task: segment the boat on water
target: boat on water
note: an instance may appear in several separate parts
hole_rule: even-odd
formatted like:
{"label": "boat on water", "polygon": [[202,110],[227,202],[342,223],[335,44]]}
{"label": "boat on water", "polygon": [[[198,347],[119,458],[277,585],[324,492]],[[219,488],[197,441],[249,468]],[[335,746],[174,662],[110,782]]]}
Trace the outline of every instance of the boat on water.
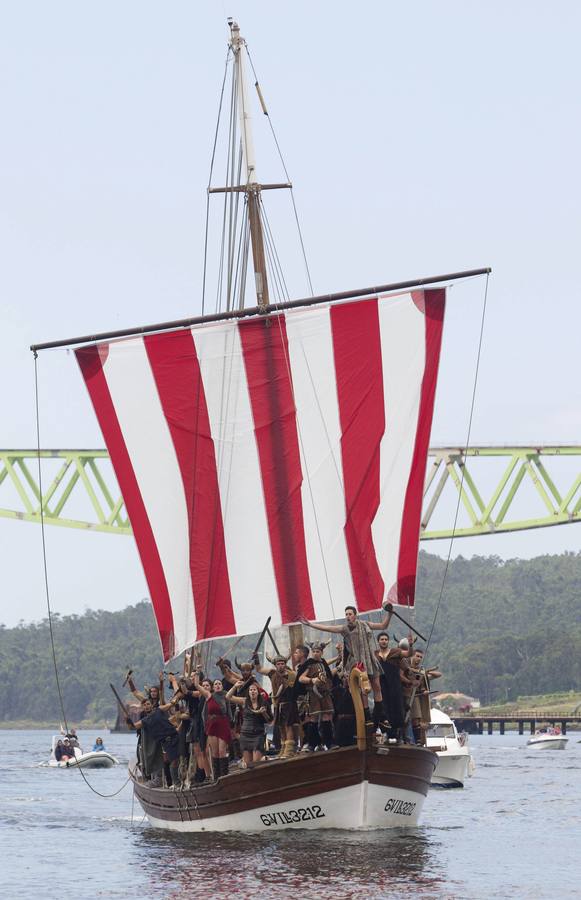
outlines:
{"label": "boat on water", "polygon": [[[264,632],[263,624],[287,628],[289,651],[305,642],[301,622],[330,623],[342,618],[348,605],[364,614],[393,606],[414,607],[421,510],[442,337],[447,281],[489,272],[483,269],[293,300],[284,294],[278,259],[263,204],[263,192],[293,185],[258,183],[245,74],[246,44],[236,23],[231,21],[229,63],[233,77],[227,184],[208,189],[224,199],[224,228],[219,283],[222,300],[215,314],[38,345],[31,349],[72,345],[120,485],[151,596],[164,661],[214,640]],[[171,788],[154,785],[137,762],[129,766],[135,793],[152,825],[171,831],[384,828],[418,823],[438,758],[429,747],[377,741],[364,710],[360,664],[348,676],[357,724],[352,746],[280,757],[228,772],[217,765],[213,782]],[[254,271],[255,306],[247,305],[246,271]],[[261,90],[255,82],[262,111],[267,114]]]}
{"label": "boat on water", "polygon": [[51,755],[46,765],[52,768],[66,769],[73,768],[110,768],[119,764],[119,760],[106,750],[95,750],[84,752],[80,746],[72,746],[73,758],[58,760],[55,752],[57,745],[62,739],[62,735],[54,735],[52,739]]}
{"label": "boat on water", "polygon": [[472,776],[475,770],[475,765],[469,747],[468,736],[458,733],[455,723],[447,714],[436,708],[431,708],[430,724],[427,734],[427,747],[436,753],[438,761],[431,780],[433,786],[445,788],[462,788],[468,778]]}
{"label": "boat on water", "polygon": [[569,739],[564,735],[558,727],[539,730],[527,740],[527,747],[546,750],[561,750],[566,748]]}

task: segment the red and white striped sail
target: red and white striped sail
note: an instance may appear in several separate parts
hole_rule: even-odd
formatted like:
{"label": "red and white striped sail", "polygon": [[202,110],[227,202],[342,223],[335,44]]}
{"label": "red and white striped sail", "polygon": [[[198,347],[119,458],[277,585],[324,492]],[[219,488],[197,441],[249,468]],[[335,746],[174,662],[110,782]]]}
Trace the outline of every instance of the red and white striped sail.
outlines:
{"label": "red and white striped sail", "polygon": [[258,318],[225,321],[85,347],[76,352],[126,504],[151,595],[166,661],[199,640],[260,631],[268,615],[274,625],[296,622],[299,616],[321,621],[342,617],[347,604],[364,611],[378,608],[384,598],[413,606],[423,489],[442,335],[446,291],[437,289],[294,309]]}

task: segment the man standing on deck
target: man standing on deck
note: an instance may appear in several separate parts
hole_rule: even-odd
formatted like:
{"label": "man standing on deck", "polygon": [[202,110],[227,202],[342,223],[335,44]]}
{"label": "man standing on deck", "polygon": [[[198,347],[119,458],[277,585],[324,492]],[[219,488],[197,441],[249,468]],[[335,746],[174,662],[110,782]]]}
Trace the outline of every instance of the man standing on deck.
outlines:
{"label": "man standing on deck", "polygon": [[270,668],[256,664],[256,672],[269,677],[272,687],[272,701],[274,709],[274,725],[280,729],[282,747],[279,757],[285,758],[293,756],[296,748],[295,742],[294,727],[299,722],[297,706],[294,696],[294,688],[296,673],[286,665],[289,657],[277,653],[275,657],[266,656],[272,664]]}
{"label": "man standing on deck", "polygon": [[326,646],[325,642],[316,642],[311,644],[311,654],[299,679],[302,684],[306,686],[307,692],[307,703],[304,723],[305,733],[310,732],[309,738],[305,744],[304,750],[313,750],[322,745],[329,749],[337,746],[333,733],[334,706],[332,697],[333,675],[328,663],[323,657],[323,653]]}
{"label": "man standing on deck", "polygon": [[430,700],[430,683],[431,679],[442,677],[442,673],[435,667],[427,670],[422,667],[424,652],[420,647],[410,647],[409,665],[404,668],[402,680],[405,684],[404,691],[409,712],[409,719],[415,743],[426,745],[426,731],[429,726],[431,705]]}
{"label": "man standing on deck", "polygon": [[[387,614],[381,622],[373,623],[359,620],[357,611],[354,606],[346,606],[345,611],[346,625],[322,625],[311,622],[305,618],[300,619],[304,624],[319,630],[343,635],[344,645],[344,671],[348,675],[353,667],[362,663],[369,676],[373,691],[375,704],[378,708],[377,716],[381,716],[382,704],[382,697],[380,681],[381,669],[375,656],[373,644],[373,631],[386,631],[392,618],[393,606],[390,602],[385,607]],[[363,694],[363,699],[366,721],[371,722],[368,707],[368,696]]]}

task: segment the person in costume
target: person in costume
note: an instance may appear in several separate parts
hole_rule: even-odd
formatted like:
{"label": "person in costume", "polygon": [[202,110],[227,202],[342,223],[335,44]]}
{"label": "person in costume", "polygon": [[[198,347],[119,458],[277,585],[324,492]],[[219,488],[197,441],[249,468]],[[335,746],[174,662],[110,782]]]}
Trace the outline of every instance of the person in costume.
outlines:
{"label": "person in costume", "polygon": [[[387,613],[383,620],[378,623],[363,621],[359,619],[356,608],[350,605],[345,608],[345,615],[346,621],[344,625],[323,625],[301,618],[302,623],[318,630],[342,635],[344,646],[344,671],[348,676],[355,665],[363,665],[370,679],[378,716],[382,715],[382,696],[380,680],[381,669],[374,652],[373,631],[386,631],[392,618],[393,605],[388,602],[383,605]],[[371,725],[371,718],[368,707],[369,703],[368,695],[363,692],[362,697],[366,720]]]}
{"label": "person in costume", "polygon": [[247,696],[235,696],[236,689],[242,687],[242,682],[232,686],[226,695],[227,700],[242,708],[242,723],[240,733],[240,745],[243,756],[243,763],[247,767],[262,760],[264,751],[266,723],[271,720],[268,706],[256,683],[250,685]]}
{"label": "person in costume", "polygon": [[[206,778],[211,779],[211,767],[206,748],[207,740],[204,727],[203,712],[206,702],[194,685],[193,678],[189,678],[187,682],[185,697],[189,719],[186,735],[186,743],[190,746],[187,776],[188,783],[201,784]],[[200,668],[197,673],[203,687],[211,694],[212,682],[204,677]]]}
{"label": "person in costume", "polygon": [[279,728],[282,745],[279,757],[286,758],[294,755],[296,749],[294,727],[299,723],[297,704],[294,695],[294,687],[296,679],[296,673],[286,665],[291,657],[278,654],[271,658],[267,653],[267,660],[273,665],[269,667],[256,665],[256,671],[270,679],[272,690],[272,699],[274,710],[274,726]]}
{"label": "person in costume", "polygon": [[230,725],[230,705],[223,688],[222,679],[215,679],[212,684],[212,691],[208,690],[205,684],[201,684],[196,672],[194,676],[194,686],[206,701],[204,713],[205,717],[205,732],[212,759],[212,764],[215,780],[228,774],[229,765],[228,754],[232,735]]}
{"label": "person in costume", "polygon": [[426,733],[430,723],[430,680],[441,677],[442,673],[436,668],[424,669],[423,664],[424,650],[416,646],[410,647],[409,668],[407,672],[408,679],[411,683],[411,687],[407,685],[407,695],[410,713],[411,727],[415,743],[426,746]]}
{"label": "person in costume", "polygon": [[146,700],[149,700],[154,708],[165,705],[164,694],[164,675],[163,671],[159,671],[159,680],[158,685],[145,686],[144,692],[138,690],[132,677],[132,670],[130,669],[127,674],[125,682],[134,696],[142,703]]}
{"label": "person in costume", "polygon": [[145,700],[142,704],[142,711],[141,718],[134,723],[129,716],[125,719],[128,727],[142,733],[141,750],[142,763],[145,775],[151,777],[151,786],[156,787],[161,786],[161,772],[164,767],[164,762],[168,766],[170,786],[175,787],[179,785],[178,767],[179,763],[179,746],[177,730],[169,720],[167,709],[163,709],[158,706],[154,708],[151,700]]}
{"label": "person in costume", "polygon": [[307,751],[315,750],[318,746],[325,745],[328,750],[337,746],[334,737],[332,724],[334,713],[334,708],[332,696],[333,674],[329,665],[323,657],[324,650],[329,642],[315,642],[310,644],[311,654],[304,669],[299,677],[299,681],[307,687],[307,698],[306,713],[303,724],[306,740],[303,749]]}
{"label": "person in costume", "polygon": [[405,723],[405,710],[400,671],[403,659],[410,656],[411,650],[398,647],[389,648],[389,635],[385,632],[381,632],[378,636],[379,649],[375,653],[382,671],[381,678],[383,711],[388,724],[387,738],[403,741],[403,731]]}

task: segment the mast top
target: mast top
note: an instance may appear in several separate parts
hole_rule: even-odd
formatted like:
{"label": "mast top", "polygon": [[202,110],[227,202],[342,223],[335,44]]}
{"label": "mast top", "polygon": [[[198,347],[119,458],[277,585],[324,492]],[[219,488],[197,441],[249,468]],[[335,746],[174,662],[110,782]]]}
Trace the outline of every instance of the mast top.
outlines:
{"label": "mast top", "polygon": [[231,18],[228,19],[228,24],[230,28],[231,36],[230,45],[233,50],[237,50],[246,43],[244,39],[240,34],[240,27],[238,23]]}

